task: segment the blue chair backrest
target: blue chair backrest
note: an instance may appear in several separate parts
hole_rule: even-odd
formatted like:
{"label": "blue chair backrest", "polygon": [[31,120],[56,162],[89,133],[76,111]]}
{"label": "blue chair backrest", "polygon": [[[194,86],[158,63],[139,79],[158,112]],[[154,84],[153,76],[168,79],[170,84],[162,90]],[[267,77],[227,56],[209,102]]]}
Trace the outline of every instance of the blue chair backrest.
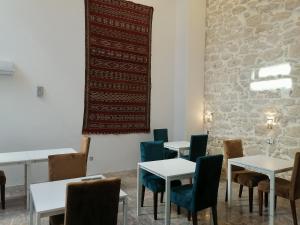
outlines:
{"label": "blue chair backrest", "polygon": [[222,166],[223,159],[223,155],[216,155],[212,156],[206,156],[197,158],[196,163],[195,175],[194,176],[192,206],[193,211],[198,211],[209,207],[216,206],[217,202],[219,184]]}
{"label": "blue chair backrest", "polygon": [[189,160],[195,162],[197,161],[195,160],[199,157],[205,156],[206,155],[207,143],[208,139],[208,135],[204,134],[206,135],[193,135],[192,134],[190,143]]}
{"label": "blue chair backrest", "polygon": [[[163,141],[150,141],[148,142],[142,142],[141,141],[140,146],[141,162],[154,161],[159,160],[163,160],[164,158],[164,152]],[[149,174],[149,173],[143,170],[142,171],[142,176]]]}
{"label": "blue chair backrest", "polygon": [[162,129],[154,129],[153,131],[154,141],[159,141],[168,142],[168,129],[164,128]]}

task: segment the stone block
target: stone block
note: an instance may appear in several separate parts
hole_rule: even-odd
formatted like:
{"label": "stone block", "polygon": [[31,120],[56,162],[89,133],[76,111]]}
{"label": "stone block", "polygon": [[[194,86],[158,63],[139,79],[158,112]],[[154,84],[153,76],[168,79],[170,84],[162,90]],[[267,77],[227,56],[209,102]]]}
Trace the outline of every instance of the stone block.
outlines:
{"label": "stone block", "polygon": [[292,127],[288,127],[286,130],[286,135],[290,137],[299,138],[300,138],[300,126],[296,126]]}
{"label": "stone block", "polygon": [[240,14],[246,10],[247,8],[243,6],[239,5],[238,6],[233,8],[232,10],[232,14],[236,15],[239,14]]}
{"label": "stone block", "polygon": [[246,19],[246,22],[248,26],[257,27],[257,25],[259,25],[262,21],[261,15],[254,15],[256,16],[252,16]]}
{"label": "stone block", "polygon": [[296,43],[290,45],[289,50],[289,57],[292,58],[300,58],[300,42],[296,42]]}

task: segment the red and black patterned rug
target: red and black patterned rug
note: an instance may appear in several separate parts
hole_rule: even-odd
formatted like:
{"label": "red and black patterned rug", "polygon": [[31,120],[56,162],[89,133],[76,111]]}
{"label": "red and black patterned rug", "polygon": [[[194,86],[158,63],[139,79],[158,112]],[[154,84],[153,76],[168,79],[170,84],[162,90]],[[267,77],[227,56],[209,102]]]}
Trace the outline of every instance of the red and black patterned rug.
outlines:
{"label": "red and black patterned rug", "polygon": [[85,105],[83,127],[83,133],[90,134],[114,134],[129,133],[150,132],[150,104],[151,74],[151,35],[153,8],[127,1],[121,0],[85,0],[86,26],[86,59],[85,92]]}

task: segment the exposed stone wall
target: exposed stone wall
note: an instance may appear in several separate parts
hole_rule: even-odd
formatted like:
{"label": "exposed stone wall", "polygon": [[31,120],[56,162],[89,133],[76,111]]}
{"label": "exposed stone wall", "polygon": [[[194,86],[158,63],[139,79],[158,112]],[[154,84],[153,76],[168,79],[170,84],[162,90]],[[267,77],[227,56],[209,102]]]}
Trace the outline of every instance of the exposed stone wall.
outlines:
{"label": "exposed stone wall", "polygon": [[[290,159],[294,157],[295,152],[300,149],[300,0],[207,0],[207,27],[205,67],[205,97],[206,103],[205,108],[213,113],[213,121],[207,125],[210,132],[209,150],[214,153],[221,152],[223,148],[222,143],[225,138],[242,138],[246,154],[269,153],[273,156]],[[292,89],[279,89],[271,91],[250,91],[250,83],[255,81],[251,75],[253,71],[257,72],[259,68],[288,62],[292,68],[290,76],[293,84]],[[273,129],[266,129],[266,113],[275,113],[278,122]],[[275,141],[273,145],[268,145],[267,141],[271,136]]]}

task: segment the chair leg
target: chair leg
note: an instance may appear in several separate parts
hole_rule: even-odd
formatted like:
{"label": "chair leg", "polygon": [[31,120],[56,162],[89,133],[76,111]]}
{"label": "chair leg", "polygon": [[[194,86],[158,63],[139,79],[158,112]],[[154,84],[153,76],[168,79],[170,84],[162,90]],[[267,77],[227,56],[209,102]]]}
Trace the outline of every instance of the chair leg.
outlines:
{"label": "chair leg", "polygon": [[243,185],[240,185],[239,192],[239,198],[243,197],[242,196],[243,189]]}
{"label": "chair leg", "polygon": [[253,188],[249,188],[249,212],[252,213],[253,209]]}
{"label": "chair leg", "polygon": [[164,193],[165,192],[161,192],[160,204],[161,203],[163,203]]}
{"label": "chair leg", "polygon": [[264,199],[264,204],[267,209],[268,205],[268,197],[269,193],[267,192],[266,191],[264,195],[266,196],[264,196],[265,200]]}
{"label": "chair leg", "polygon": [[192,217],[193,225],[198,225],[197,220],[197,212],[193,213],[192,212]]}
{"label": "chair leg", "polygon": [[157,207],[158,203],[157,205],[158,201],[158,192],[156,192],[153,194],[154,206],[154,220],[157,220]]}
{"label": "chair leg", "polygon": [[296,209],[295,200],[290,200],[291,209],[293,218],[294,225],[295,225],[299,224],[297,222],[297,218]]}
{"label": "chair leg", "polygon": [[181,214],[181,210],[179,205],[177,205],[177,214],[180,215]]}
{"label": "chair leg", "polygon": [[212,213],[214,225],[218,225],[217,210],[217,206],[213,206],[212,209]]}
{"label": "chair leg", "polygon": [[228,200],[228,181],[226,181],[226,187],[225,198],[225,202],[229,201]]}
{"label": "chair leg", "polygon": [[277,207],[277,195],[275,195],[274,209],[275,211]]}
{"label": "chair leg", "polygon": [[263,202],[263,192],[262,191],[258,191],[259,203],[259,215],[262,216],[262,212]]}
{"label": "chair leg", "polygon": [[189,222],[191,219],[191,212],[189,210],[187,216]]}
{"label": "chair leg", "polygon": [[141,207],[143,207],[144,203],[145,190],[145,186],[143,184],[142,186],[142,190],[141,203]]}
{"label": "chair leg", "polygon": [[2,184],[1,187],[1,199],[2,209],[5,209],[5,184]]}

